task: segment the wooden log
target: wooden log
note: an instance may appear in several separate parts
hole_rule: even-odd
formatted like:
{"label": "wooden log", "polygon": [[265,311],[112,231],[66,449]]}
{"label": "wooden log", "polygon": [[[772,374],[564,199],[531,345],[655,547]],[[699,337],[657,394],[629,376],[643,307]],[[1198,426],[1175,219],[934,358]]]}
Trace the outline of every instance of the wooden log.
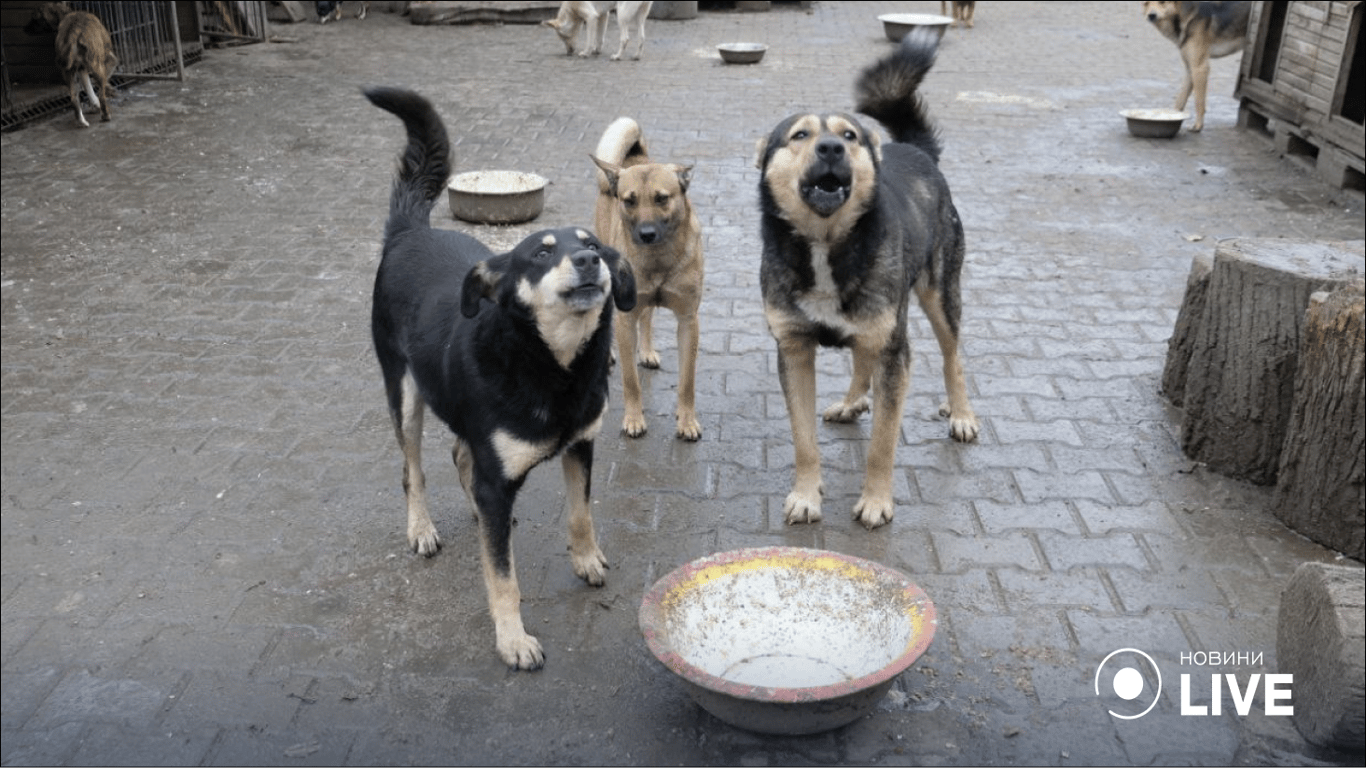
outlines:
{"label": "wooden log", "polygon": [[1314,293],[1305,316],[1292,410],[1280,459],[1273,511],[1284,523],[1309,538],[1360,561],[1366,558],[1366,369],[1366,284],[1360,282],[1332,293]]}
{"label": "wooden log", "polygon": [[1216,248],[1205,304],[1190,357],[1184,392],[1185,416],[1182,429],[1182,446],[1187,456],[1223,474],[1261,484],[1274,483],[1293,399],[1295,374],[1304,313],[1313,292],[1334,290],[1366,273],[1366,243],[1312,243],[1273,239],[1234,239],[1220,242]]}
{"label": "wooden log", "polygon": [[1278,617],[1276,654],[1278,671],[1293,675],[1292,696],[1295,726],[1307,740],[1319,745],[1359,753],[1366,749],[1366,572],[1360,568],[1310,562],[1299,566],[1282,593]]}
{"label": "wooden log", "polygon": [[1200,320],[1203,316],[1213,262],[1213,254],[1201,254],[1193,259],[1182,304],[1171,336],[1161,384],[1161,392],[1175,407],[1183,406],[1187,373],[1197,334]]}

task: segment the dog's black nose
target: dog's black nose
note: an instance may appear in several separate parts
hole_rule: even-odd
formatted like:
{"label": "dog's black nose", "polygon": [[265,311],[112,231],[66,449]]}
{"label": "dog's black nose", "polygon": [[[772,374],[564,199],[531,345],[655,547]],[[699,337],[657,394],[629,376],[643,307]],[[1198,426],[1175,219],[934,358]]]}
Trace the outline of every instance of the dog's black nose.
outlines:
{"label": "dog's black nose", "polygon": [[652,244],[658,241],[660,237],[658,228],[652,225],[645,225],[637,228],[637,237],[642,244]]}
{"label": "dog's black nose", "polygon": [[817,143],[816,150],[817,156],[822,160],[829,162],[835,162],[843,159],[845,152],[843,141],[833,137],[827,137],[822,139]]}
{"label": "dog's black nose", "polygon": [[1150,13],[1147,18],[1151,22],[1156,22],[1157,18],[1157,14],[1155,13]]}
{"label": "dog's black nose", "polygon": [[577,268],[581,268],[598,264],[600,260],[600,256],[597,252],[589,250],[582,250],[575,253],[571,258],[573,265]]}

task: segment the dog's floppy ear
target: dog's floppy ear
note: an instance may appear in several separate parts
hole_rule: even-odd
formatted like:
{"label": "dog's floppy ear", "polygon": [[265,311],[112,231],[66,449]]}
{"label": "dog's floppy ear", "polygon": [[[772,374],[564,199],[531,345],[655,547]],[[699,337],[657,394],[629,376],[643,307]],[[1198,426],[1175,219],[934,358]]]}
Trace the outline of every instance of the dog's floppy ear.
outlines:
{"label": "dog's floppy ear", "polygon": [[499,283],[505,272],[502,263],[507,257],[494,257],[476,264],[467,274],[463,282],[461,297],[461,311],[465,318],[474,318],[479,313],[481,300],[485,298],[493,299]]}
{"label": "dog's floppy ear", "polygon": [[636,281],[630,263],[616,251],[604,245],[600,252],[609,265],[612,276],[612,293],[615,306],[619,311],[628,312],[635,308],[637,301]]}
{"label": "dog's floppy ear", "polygon": [[601,172],[598,177],[600,192],[615,198],[617,194],[618,181],[623,167],[602,160],[591,154],[590,157]]}

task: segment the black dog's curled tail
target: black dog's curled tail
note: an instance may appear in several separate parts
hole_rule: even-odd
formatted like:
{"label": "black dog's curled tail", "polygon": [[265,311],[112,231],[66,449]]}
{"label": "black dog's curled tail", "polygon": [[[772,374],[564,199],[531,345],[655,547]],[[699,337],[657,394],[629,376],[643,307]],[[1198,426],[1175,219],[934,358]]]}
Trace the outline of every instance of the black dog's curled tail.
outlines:
{"label": "black dog's curled tail", "polygon": [[390,231],[415,226],[429,226],[431,209],[445,189],[451,173],[451,154],[447,131],[441,119],[430,102],[412,91],[389,87],[376,87],[365,90],[364,94],[374,105],[399,117],[405,125],[408,143],[401,157],[392,191],[389,221],[387,227]]}
{"label": "black dog's curled tail", "polygon": [[941,150],[936,130],[929,118],[927,109],[916,92],[935,61],[939,40],[938,32],[924,27],[914,29],[904,37],[896,51],[867,68],[857,81],[855,91],[857,111],[874,118],[886,128],[895,142],[913,144],[938,162]]}

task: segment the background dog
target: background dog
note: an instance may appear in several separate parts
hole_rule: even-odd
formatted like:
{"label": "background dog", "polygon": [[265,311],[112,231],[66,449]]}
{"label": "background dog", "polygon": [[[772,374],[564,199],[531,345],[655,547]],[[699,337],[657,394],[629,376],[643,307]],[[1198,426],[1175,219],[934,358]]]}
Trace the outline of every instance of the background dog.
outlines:
{"label": "background dog", "polygon": [[1175,110],[1183,111],[1193,90],[1195,95],[1195,121],[1190,129],[1195,133],[1203,130],[1210,58],[1230,55],[1243,49],[1251,7],[1251,2],[1147,2],[1143,3],[1144,14],[1150,23],[1179,48],[1185,69],[1184,81],[1175,102]]}
{"label": "background dog", "polygon": [[658,368],[661,362],[652,340],[653,308],[666,307],[676,315],[679,377],[676,417],[676,436],[691,441],[699,440],[702,431],[695,412],[695,374],[699,341],[698,310],[703,290],[704,264],[700,226],[687,194],[691,178],[691,166],[651,163],[637,122],[625,116],[613,122],[604,133],[592,159],[599,169],[595,222],[598,234],[630,263],[636,282],[637,296],[636,309],[617,315],[616,330],[625,405],[623,431],[632,438],[647,432],[636,360],[648,368]]}
{"label": "background dog", "polygon": [[483,573],[500,657],[514,669],[536,669],[545,662],[540,642],[524,631],[511,537],[514,498],[531,468],[562,454],[571,557],[575,573],[593,586],[602,586],[607,562],[595,539],[589,499],[594,440],[607,410],[613,307],[628,311],[635,303],[635,289],[628,265],[584,229],[572,228],[536,232],[507,253],[496,255],[472,236],[430,228],[430,208],[444,192],[451,169],[447,130],[429,102],[412,92],[378,87],[364,92],[373,104],[402,118],[409,138],[393,188],[373,298],[372,333],[398,441],[404,455],[403,483],[407,505],[409,546],[429,557],[441,547],[427,508],[421,460],[422,414],[427,406],[450,427],[456,438],[453,456],[461,482],[478,519]]}
{"label": "background dog", "polygon": [[[952,26],[957,27],[960,23],[964,23],[969,28],[974,27],[975,3],[973,0],[955,0],[951,3],[952,7]],[[947,15],[948,7],[949,3],[941,1],[940,6],[941,8],[940,15]]]}
{"label": "background dog", "polygon": [[873,424],[863,491],[853,513],[869,529],[891,522],[894,513],[892,477],[910,365],[907,310],[913,291],[936,334],[942,354],[948,402],[940,411],[949,418],[951,436],[960,441],[974,441],[980,426],[968,400],[959,354],[960,304],[959,277],[964,254],[963,230],[945,180],[937,167],[940,146],[916,89],[934,62],[938,40],[929,30],[908,34],[896,51],[864,71],[856,87],[857,109],[884,124],[893,139],[887,144],[847,113],[796,114],[780,122],[758,146],[763,250],[760,275],[766,320],[777,343],[779,375],[791,422],[795,454],[794,485],[783,506],[788,524],[821,520],[822,485],[815,416],[815,356],[818,345],[851,348],[854,374],[846,395],[823,412],[827,421],[850,422],[872,405]]}
{"label": "background dog", "polygon": [[643,51],[645,23],[654,2],[584,2],[562,2],[555,18],[541,23],[554,29],[564,44],[569,55],[576,54],[575,42],[581,27],[587,26],[587,38],[583,47],[577,50],[577,55],[583,57],[600,55],[610,15],[614,5],[620,32],[620,44],[617,53],[609,57],[614,61],[620,61],[632,37],[636,42],[635,54],[630,58],[639,60]]}
{"label": "background dog", "polygon": [[[320,25],[330,20],[340,20],[343,16],[343,2],[339,0],[319,0],[315,3]],[[368,14],[368,9],[370,2],[362,2],[356,17],[359,21],[365,19]]]}
{"label": "background dog", "polygon": [[[80,102],[80,87],[82,84],[92,105],[100,110],[102,123],[111,121],[110,100],[110,79],[118,63],[113,47],[111,36],[98,17],[90,13],[73,10],[63,2],[50,2],[41,6],[24,30],[30,34],[56,33],[56,63],[68,88],[71,103],[78,121],[84,127],[89,127]],[[98,96],[92,83],[92,79],[99,84]]]}

